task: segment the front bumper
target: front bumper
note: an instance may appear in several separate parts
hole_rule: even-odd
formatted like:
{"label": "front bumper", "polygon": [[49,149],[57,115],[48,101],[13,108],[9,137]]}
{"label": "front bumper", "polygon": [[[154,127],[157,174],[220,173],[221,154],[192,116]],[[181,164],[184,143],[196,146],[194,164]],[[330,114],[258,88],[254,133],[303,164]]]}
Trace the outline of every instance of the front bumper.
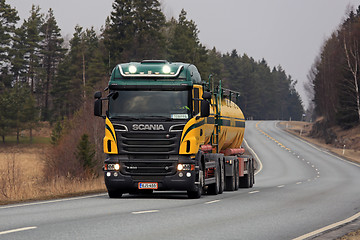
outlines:
{"label": "front bumper", "polygon": [[196,186],[195,182],[197,181],[196,177],[197,175],[195,170],[190,171],[176,171],[175,175],[159,176],[136,176],[124,175],[118,171],[105,171],[105,183],[108,190],[113,191],[120,191],[124,193],[132,191],[138,189],[138,184],[141,182],[145,182],[158,183],[158,190],[185,190],[194,191],[196,190]]}

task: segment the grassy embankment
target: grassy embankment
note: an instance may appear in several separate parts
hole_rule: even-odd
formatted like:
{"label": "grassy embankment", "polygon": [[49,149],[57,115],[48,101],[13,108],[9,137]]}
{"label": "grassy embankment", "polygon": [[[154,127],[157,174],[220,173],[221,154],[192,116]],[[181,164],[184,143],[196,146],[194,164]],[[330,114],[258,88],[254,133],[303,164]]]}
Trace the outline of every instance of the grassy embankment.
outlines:
{"label": "grassy embankment", "polygon": [[[16,136],[12,136],[6,137],[6,144],[0,143],[0,204],[5,204],[17,202],[33,200],[50,199],[61,197],[65,197],[105,191],[105,188],[102,175],[98,178],[94,179],[81,180],[73,178],[59,177],[54,177],[46,181],[43,171],[52,145],[50,143],[49,130],[42,129],[34,133],[34,138],[31,144],[28,135],[20,136],[20,144],[16,144]],[[45,132],[41,134],[38,133]]]}

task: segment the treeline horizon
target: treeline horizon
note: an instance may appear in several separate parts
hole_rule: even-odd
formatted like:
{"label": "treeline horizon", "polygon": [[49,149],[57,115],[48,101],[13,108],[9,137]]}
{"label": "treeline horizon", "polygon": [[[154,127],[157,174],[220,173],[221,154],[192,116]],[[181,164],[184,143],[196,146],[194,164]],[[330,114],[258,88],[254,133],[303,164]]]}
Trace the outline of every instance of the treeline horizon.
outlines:
{"label": "treeline horizon", "polygon": [[44,14],[39,6],[33,5],[29,16],[21,25],[17,10],[4,0],[0,0],[0,72],[0,135],[5,143],[5,136],[16,133],[18,137],[22,130],[31,130],[36,127],[39,121],[47,121],[54,122],[72,118],[84,105],[85,101],[90,101],[95,90],[106,87],[105,83],[109,76],[109,70],[119,63],[149,59],[163,59],[175,62],[188,62],[198,67],[203,80],[207,80],[210,73],[216,81],[222,80],[223,86],[241,93],[240,106],[246,117],[251,119],[300,120],[304,111],[300,97],[295,88],[297,82],[280,66],[271,68],[264,59],[256,61],[245,53],[240,56],[235,49],[230,53],[221,53],[214,48],[209,50],[201,43],[198,36],[199,30],[195,22],[188,19],[186,11],[182,10],[177,18],[166,19],[158,0],[141,1],[135,0],[114,0],[113,10],[107,18],[105,25],[99,34],[92,28],[86,29],[77,25],[69,42],[65,43],[51,8]]}
{"label": "treeline horizon", "polygon": [[344,20],[337,29],[333,32],[329,38],[325,40],[319,55],[315,60],[308,75],[308,82],[305,87],[310,96],[313,100],[310,107],[314,109],[314,118],[322,118],[321,129],[316,130],[323,133],[319,135],[329,135],[326,130],[334,126],[339,126],[344,129],[348,129],[360,125],[360,93],[359,89],[360,83],[360,5],[357,9],[349,12]]}

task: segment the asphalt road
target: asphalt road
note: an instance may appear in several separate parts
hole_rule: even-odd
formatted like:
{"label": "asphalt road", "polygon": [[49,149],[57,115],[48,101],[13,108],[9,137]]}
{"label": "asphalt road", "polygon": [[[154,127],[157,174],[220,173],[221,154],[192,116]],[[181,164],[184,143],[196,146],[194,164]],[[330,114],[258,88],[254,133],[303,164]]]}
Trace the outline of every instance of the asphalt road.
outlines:
{"label": "asphalt road", "polygon": [[316,230],[351,217],[360,212],[360,166],[342,160],[302,141],[276,127],[276,122],[250,122],[246,124],[246,140],[256,153],[262,164],[262,169],[256,176],[255,186],[251,189],[240,189],[236,192],[228,192],[215,196],[206,195],[199,199],[187,199],[186,193],[158,192],[151,196],[139,196],[125,195],[120,199],[110,199],[104,194],[83,197],[5,206],[0,207],[0,239],[150,239],[293,239]]}

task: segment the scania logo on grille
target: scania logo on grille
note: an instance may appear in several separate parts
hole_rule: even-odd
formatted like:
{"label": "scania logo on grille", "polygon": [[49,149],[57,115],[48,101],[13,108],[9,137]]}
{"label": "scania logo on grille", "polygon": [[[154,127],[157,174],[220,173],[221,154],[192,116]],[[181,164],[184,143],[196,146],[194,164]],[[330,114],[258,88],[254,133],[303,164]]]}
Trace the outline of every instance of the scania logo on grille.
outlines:
{"label": "scania logo on grille", "polygon": [[164,131],[165,130],[163,125],[161,124],[133,124],[132,126],[132,130],[139,131],[137,130],[144,131],[162,131],[160,130]]}

